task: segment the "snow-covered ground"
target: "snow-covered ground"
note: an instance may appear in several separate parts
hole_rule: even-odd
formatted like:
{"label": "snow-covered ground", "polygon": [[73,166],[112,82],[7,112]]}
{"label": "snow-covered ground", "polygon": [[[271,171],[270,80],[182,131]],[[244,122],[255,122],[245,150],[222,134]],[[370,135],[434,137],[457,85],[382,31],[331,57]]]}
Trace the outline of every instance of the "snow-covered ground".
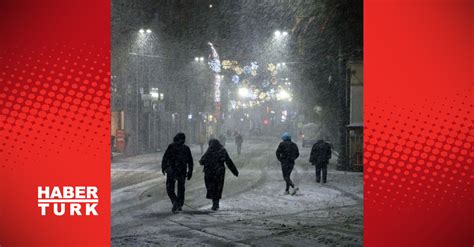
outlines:
{"label": "snow-covered ground", "polygon": [[227,171],[223,197],[220,204],[220,210],[216,212],[210,210],[211,201],[205,198],[205,190],[202,169],[197,162],[201,156],[198,146],[191,146],[195,162],[193,178],[186,182],[186,198],[182,213],[175,214],[171,213],[171,204],[166,193],[165,178],[161,173],[160,165],[162,153],[149,154],[133,157],[117,159],[112,163],[112,246],[344,246],[362,246],[363,221],[362,216],[362,174],[346,172],[335,171],[335,160],[331,160],[328,176],[328,181],[326,185],[315,184],[314,167],[308,163],[310,148],[300,148],[301,155],[296,164],[291,178],[300,189],[295,196],[283,194],[285,188],[280,165],[276,160],[275,152],[279,139],[263,139],[245,140],[241,155],[237,156],[235,144],[229,140],[226,147],[240,173],[239,177],[235,177]]}

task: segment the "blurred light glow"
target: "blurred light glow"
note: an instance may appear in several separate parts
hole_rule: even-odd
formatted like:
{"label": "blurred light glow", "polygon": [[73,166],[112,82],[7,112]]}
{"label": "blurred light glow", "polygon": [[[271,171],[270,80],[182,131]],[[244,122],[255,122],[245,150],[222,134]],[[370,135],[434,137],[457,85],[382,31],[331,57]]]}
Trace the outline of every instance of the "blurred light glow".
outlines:
{"label": "blurred light glow", "polygon": [[278,37],[282,34],[281,33],[278,29],[277,32],[276,30],[274,34],[277,38]]}
{"label": "blurred light glow", "polygon": [[245,97],[243,98],[249,97],[249,93],[250,93],[248,89],[244,87],[241,88],[240,87],[238,93],[240,97]]}
{"label": "blurred light glow", "polygon": [[195,61],[199,61],[199,58],[197,57],[195,57]]}
{"label": "blurred light glow", "polygon": [[151,29],[147,29],[146,32],[147,33],[149,34],[152,33]]}
{"label": "blurred light glow", "polygon": [[199,61],[204,61],[204,57],[201,57],[200,56]]}
{"label": "blurred light glow", "polygon": [[289,99],[291,97],[289,93],[285,90],[281,90],[278,94],[277,97],[281,100]]}
{"label": "blurred light glow", "polygon": [[145,32],[145,30],[144,29],[140,29],[139,32],[139,33],[144,34]]}
{"label": "blurred light glow", "polygon": [[287,36],[288,35],[288,31],[287,33],[286,31],[282,33],[284,35],[282,36]]}

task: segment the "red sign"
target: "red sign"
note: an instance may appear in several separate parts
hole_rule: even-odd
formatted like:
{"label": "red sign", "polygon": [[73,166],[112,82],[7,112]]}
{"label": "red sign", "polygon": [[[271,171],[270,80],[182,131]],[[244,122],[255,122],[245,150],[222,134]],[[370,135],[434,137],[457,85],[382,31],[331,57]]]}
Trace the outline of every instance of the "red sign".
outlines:
{"label": "red sign", "polygon": [[116,131],[116,148],[118,152],[124,152],[125,148],[125,143],[126,145],[125,138],[125,130],[120,129]]}

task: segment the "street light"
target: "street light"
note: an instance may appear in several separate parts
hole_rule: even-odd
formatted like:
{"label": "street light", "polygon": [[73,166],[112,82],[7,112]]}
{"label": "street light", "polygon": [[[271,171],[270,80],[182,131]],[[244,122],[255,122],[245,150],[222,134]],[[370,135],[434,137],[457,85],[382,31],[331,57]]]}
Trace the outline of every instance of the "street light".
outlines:
{"label": "street light", "polygon": [[152,33],[151,29],[147,29],[146,32],[147,33],[149,34]]}
{"label": "street light", "polygon": [[199,59],[201,62],[204,61],[204,57],[200,57]]}
{"label": "street light", "polygon": [[145,30],[144,29],[140,29],[139,32],[139,33],[144,34],[145,32]]}
{"label": "street light", "polygon": [[278,39],[282,39],[283,37],[288,36],[288,32],[287,31],[283,31],[283,32],[279,30],[278,30],[274,32],[274,38]]}
{"label": "street light", "polygon": [[196,56],[194,60],[196,61],[199,61],[199,58],[197,57]]}

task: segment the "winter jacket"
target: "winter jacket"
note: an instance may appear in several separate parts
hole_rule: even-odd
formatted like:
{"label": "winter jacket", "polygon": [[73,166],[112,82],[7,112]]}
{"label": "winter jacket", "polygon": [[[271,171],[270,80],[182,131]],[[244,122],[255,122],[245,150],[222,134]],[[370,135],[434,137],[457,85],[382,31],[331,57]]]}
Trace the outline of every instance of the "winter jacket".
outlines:
{"label": "winter jacket", "polygon": [[330,144],[322,140],[320,140],[314,144],[312,148],[309,161],[313,164],[320,162],[327,162],[331,159],[332,155],[332,149]]}
{"label": "winter jacket", "polygon": [[225,175],[225,169],[224,162],[227,166],[235,176],[238,176],[238,171],[234,164],[230,158],[225,148],[220,144],[218,140],[213,139],[209,141],[209,147],[205,154],[204,154],[199,162],[204,166],[204,172],[206,175],[211,174],[215,174],[216,176]]}
{"label": "winter jacket", "polygon": [[283,164],[294,164],[296,159],[299,157],[299,151],[297,145],[290,140],[286,141],[282,141],[279,145],[276,151],[276,156],[279,161]]}
{"label": "winter jacket", "polygon": [[204,134],[199,134],[197,139],[197,143],[201,145],[201,144],[205,144],[206,140],[206,138]]}
{"label": "winter jacket", "polygon": [[164,154],[162,161],[162,170],[167,173],[171,175],[180,176],[184,176],[192,174],[193,168],[193,160],[191,152],[189,147],[183,143],[185,142],[184,136],[177,135],[174,139],[174,143],[170,144]]}
{"label": "winter jacket", "polygon": [[209,148],[200,160],[200,164],[204,166],[204,170],[205,176],[204,175],[205,184],[207,191],[206,198],[211,199],[221,199],[224,185],[225,173],[225,169],[224,162],[227,166],[236,177],[239,173],[237,169],[230,158],[226,150],[221,145],[218,140],[213,139],[209,141]]}

